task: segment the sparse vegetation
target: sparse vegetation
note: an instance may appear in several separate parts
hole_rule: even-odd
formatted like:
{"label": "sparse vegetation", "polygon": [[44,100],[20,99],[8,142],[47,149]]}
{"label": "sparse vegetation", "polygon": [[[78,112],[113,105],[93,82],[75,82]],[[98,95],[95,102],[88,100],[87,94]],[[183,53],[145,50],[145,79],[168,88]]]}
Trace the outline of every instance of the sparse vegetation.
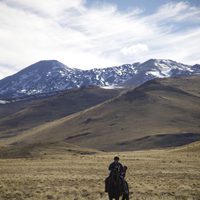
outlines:
{"label": "sparse vegetation", "polygon": [[[27,123],[27,131],[23,130],[14,131],[15,136],[1,132],[0,149],[0,200],[68,200],[104,200],[108,199],[104,189],[104,180],[108,174],[107,168],[114,155],[119,155],[122,163],[128,166],[127,180],[130,187],[130,196],[132,200],[200,200],[200,142],[192,143],[183,147],[174,148],[176,146],[199,140],[199,113],[200,109],[199,92],[199,78],[190,78],[190,84],[184,79],[174,79],[154,80],[118,97],[65,117],[46,123],[31,129]],[[131,151],[137,149],[156,149],[170,146],[173,148],[160,150]],[[106,150],[111,151],[106,153],[100,150]],[[6,131],[5,127],[0,127]],[[117,153],[112,151],[122,151]]]}
{"label": "sparse vegetation", "polygon": [[[114,155],[119,155],[122,162],[128,166],[127,180],[130,186],[131,199],[134,200],[187,200],[191,199],[196,200],[200,199],[200,172],[199,168],[200,164],[199,143],[187,147],[168,150],[144,151],[116,153],[100,153],[83,155],[84,153],[74,151],[60,152],[49,150],[41,151],[39,156],[30,158],[10,159],[0,159],[0,200],[15,199],[44,200],[48,199],[65,200],[63,199],[72,200],[107,200],[107,195],[104,191],[104,178],[108,175],[107,166],[112,160]],[[195,147],[195,151],[191,150]]]}

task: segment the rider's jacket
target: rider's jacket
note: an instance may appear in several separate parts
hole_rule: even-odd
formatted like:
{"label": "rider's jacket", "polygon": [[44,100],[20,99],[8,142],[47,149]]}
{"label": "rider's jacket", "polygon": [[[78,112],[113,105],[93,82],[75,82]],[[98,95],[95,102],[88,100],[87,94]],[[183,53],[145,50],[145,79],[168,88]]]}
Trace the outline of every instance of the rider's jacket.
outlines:
{"label": "rider's jacket", "polygon": [[112,174],[112,172],[116,169],[117,169],[120,175],[121,175],[123,171],[123,167],[121,163],[117,162],[119,163],[116,163],[114,162],[110,164],[108,169],[110,170],[110,174]]}

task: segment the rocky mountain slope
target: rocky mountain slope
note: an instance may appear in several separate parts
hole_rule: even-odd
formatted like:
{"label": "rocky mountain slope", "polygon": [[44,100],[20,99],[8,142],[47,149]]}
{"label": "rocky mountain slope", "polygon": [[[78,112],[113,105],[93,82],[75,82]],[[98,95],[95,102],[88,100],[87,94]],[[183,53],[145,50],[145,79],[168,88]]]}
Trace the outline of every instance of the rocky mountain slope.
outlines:
{"label": "rocky mountain slope", "polygon": [[51,60],[41,61],[34,64],[28,67],[13,75],[0,80],[0,100],[8,100],[23,97],[29,95],[48,93],[65,90],[65,89],[80,88],[78,87],[93,85],[103,87],[137,86],[149,80],[156,78],[170,77],[181,76],[188,76],[200,74],[200,66],[198,65],[191,66],[182,64],[171,60],[164,60],[152,59],[142,63],[127,64],[119,66],[106,68],[97,68],[89,70],[82,70],[74,68],[70,68],[63,64],[55,60]]}

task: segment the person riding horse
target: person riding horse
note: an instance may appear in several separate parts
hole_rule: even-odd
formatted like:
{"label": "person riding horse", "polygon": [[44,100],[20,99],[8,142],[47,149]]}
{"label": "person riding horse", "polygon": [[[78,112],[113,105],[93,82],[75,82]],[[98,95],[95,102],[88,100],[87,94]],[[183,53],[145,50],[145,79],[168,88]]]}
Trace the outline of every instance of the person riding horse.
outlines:
{"label": "person riding horse", "polygon": [[128,184],[125,180],[127,166],[123,166],[119,161],[119,157],[115,156],[114,158],[114,162],[111,163],[108,168],[110,172],[108,177],[105,180],[105,192],[108,192],[109,198],[110,199],[119,199],[120,196],[123,195],[122,198],[124,200],[129,200],[129,193]]}
{"label": "person riding horse", "polygon": [[121,175],[123,171],[123,167],[121,163],[119,161],[119,157],[115,156],[114,158],[114,162],[113,162],[109,165],[108,169],[110,172],[109,176],[106,178],[105,183],[105,192],[108,192],[108,189],[109,181],[115,170],[117,170],[120,176],[121,176]]}
{"label": "person riding horse", "polygon": [[115,156],[114,158],[114,162],[113,162],[110,164],[108,170],[109,168],[110,174],[111,176],[114,170],[118,170],[120,177],[122,174],[123,170],[123,166],[119,161],[119,157]]}
{"label": "person riding horse", "polygon": [[123,167],[121,163],[119,161],[119,157],[115,156],[117,157],[114,157],[114,162],[113,162],[109,165],[108,170],[110,171],[109,175],[105,180],[105,192],[108,192],[109,200],[115,199],[118,200],[119,198],[123,193],[123,185],[122,176]]}
{"label": "person riding horse", "polygon": [[123,166],[119,161],[119,157],[117,156],[115,156],[114,159],[114,161],[110,164],[108,169],[109,169],[110,172],[109,177],[106,178],[105,183],[105,192],[108,192],[108,187],[109,181],[113,174],[113,173],[117,171],[119,175],[123,182],[124,184],[124,179],[126,172],[127,167],[125,165],[125,169]]}

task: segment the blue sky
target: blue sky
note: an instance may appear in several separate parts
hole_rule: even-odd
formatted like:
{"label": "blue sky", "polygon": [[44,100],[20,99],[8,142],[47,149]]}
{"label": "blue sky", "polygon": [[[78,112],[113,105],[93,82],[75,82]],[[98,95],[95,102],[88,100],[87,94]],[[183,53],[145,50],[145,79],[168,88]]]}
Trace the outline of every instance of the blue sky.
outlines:
{"label": "blue sky", "polygon": [[[87,0],[86,3],[87,6],[99,5],[103,3],[104,4],[115,4],[118,8],[120,10],[126,11],[131,9],[135,7],[137,7],[143,9],[145,14],[151,14],[157,10],[161,6],[170,2],[172,2],[177,3],[182,1],[180,0],[170,0],[172,1],[166,0],[96,0],[98,1],[92,0]],[[188,2],[193,6],[200,6],[200,1],[198,0],[190,0],[186,1]]]}
{"label": "blue sky", "polygon": [[35,62],[45,59],[56,59],[71,67],[86,69],[97,67],[107,67],[126,63],[143,62],[151,58],[170,59],[187,64],[191,64],[200,63],[200,22],[200,0],[173,0],[169,1],[165,0],[62,0],[50,0],[46,1],[36,0],[0,0],[0,7],[0,79],[6,76],[10,75]]}

